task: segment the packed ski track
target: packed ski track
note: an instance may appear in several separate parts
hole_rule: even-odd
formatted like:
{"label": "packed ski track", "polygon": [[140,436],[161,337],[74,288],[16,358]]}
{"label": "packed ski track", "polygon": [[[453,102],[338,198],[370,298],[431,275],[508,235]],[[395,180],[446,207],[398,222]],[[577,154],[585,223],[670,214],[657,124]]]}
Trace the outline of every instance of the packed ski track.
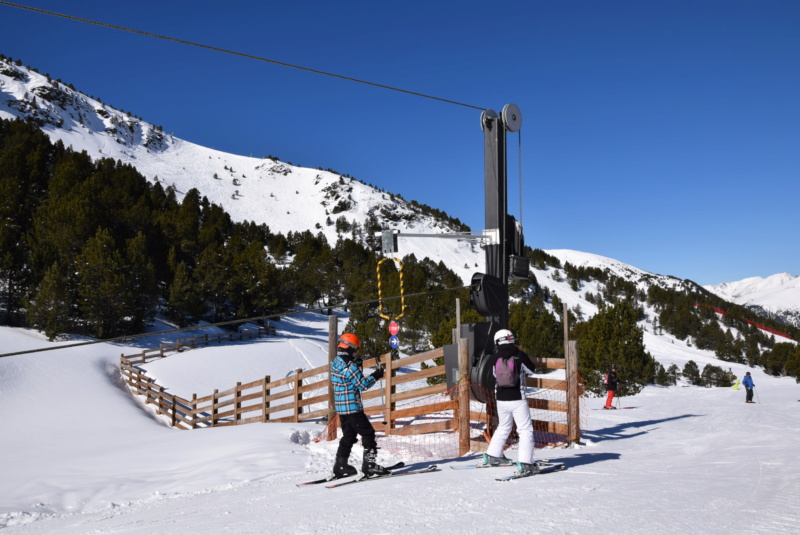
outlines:
{"label": "packed ski track", "polygon": [[[800,464],[794,448],[800,439],[800,389],[793,379],[769,377],[754,369],[758,404],[745,405],[743,391],[690,386],[648,387],[636,397],[620,399],[622,410],[600,410],[602,398],[586,399],[588,426],[578,447],[537,449],[535,457],[565,464],[567,469],[502,483],[494,479],[513,473],[513,467],[484,470],[450,470],[477,462],[478,453],[459,458],[396,459],[388,450],[380,450],[380,463],[406,462],[405,471],[438,465],[438,471],[330,488],[323,484],[297,488],[298,483],[327,476],[333,463],[337,442],[313,442],[324,427],[316,423],[250,425],[189,431],[173,430],[119,383],[118,355],[141,351],[145,341],[133,348],[102,344],[0,359],[0,446],[3,477],[0,481],[0,527],[8,534],[163,533],[447,533],[524,532],[547,533],[727,533],[741,528],[754,533],[795,533],[800,509]],[[178,395],[202,394],[265,375],[282,376],[301,366],[320,366],[326,362],[325,316],[311,313],[278,322],[278,335],[254,342],[224,344],[188,351],[148,364],[148,372]],[[51,346],[37,332],[5,328],[0,330],[7,351]],[[692,348],[665,341],[660,356],[675,363],[704,356]],[[360,462],[361,449],[356,445],[351,462]]]}

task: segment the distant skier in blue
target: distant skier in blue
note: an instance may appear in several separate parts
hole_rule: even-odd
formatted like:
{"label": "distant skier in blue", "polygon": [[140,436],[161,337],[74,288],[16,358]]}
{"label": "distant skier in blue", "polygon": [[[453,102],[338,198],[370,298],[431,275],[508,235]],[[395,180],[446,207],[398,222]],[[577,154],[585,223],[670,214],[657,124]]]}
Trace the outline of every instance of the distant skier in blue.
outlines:
{"label": "distant skier in blue", "polygon": [[750,372],[746,372],[745,376],[740,383],[745,387],[746,391],[746,403],[754,403],[753,398],[754,386],[755,386],[752,378]]}

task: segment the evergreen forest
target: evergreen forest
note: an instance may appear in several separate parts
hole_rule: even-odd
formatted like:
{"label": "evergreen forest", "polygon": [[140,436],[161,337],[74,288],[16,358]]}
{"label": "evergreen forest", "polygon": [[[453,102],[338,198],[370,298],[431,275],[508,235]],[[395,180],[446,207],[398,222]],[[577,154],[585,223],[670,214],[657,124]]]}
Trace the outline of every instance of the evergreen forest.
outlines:
{"label": "evergreen forest", "polygon": [[[367,355],[389,352],[385,316],[401,316],[404,350],[413,353],[452,343],[456,298],[461,299],[461,323],[484,321],[469,304],[469,292],[457,275],[443,263],[407,255],[401,260],[404,299],[400,299],[399,265],[382,259],[374,232],[381,228],[373,218],[361,225],[336,222],[340,238],[332,245],[323,234],[309,231],[273,233],[266,224],[232,221],[228,214],[193,188],[179,200],[173,188],[149,182],[133,167],[110,159],[95,160],[51,141],[34,123],[0,120],[0,324],[38,328],[52,340],[72,333],[104,339],[139,334],[159,314],[183,328],[204,321],[234,328],[246,318],[277,320],[301,307],[325,311],[345,305],[351,317],[347,328],[363,338]],[[712,350],[721,361],[759,366],[774,375],[790,375],[800,381],[800,349],[793,343],[782,343],[746,321],[751,319],[800,339],[800,329],[782,325],[720,299],[688,280],[679,290],[653,284],[642,286],[600,269],[564,265],[541,250],[525,248],[532,266],[567,280],[574,291],[580,292],[589,281],[596,281],[601,292],[581,294],[600,311],[588,320],[577,306],[568,311],[571,338],[578,340],[581,372],[587,391],[601,393],[601,376],[613,362],[618,367],[623,395],[637,393],[646,383],[673,384],[682,375],[696,384],[724,386],[734,378],[721,368],[677,370],[674,365],[665,370],[644,348],[641,322],[645,317],[645,305],[657,315],[650,319],[656,332],[667,332],[702,349]],[[534,357],[563,357],[563,328],[560,298],[531,275],[511,285],[510,326],[524,350]],[[714,306],[729,311],[721,319],[713,310]],[[378,301],[378,269],[383,299]]]}

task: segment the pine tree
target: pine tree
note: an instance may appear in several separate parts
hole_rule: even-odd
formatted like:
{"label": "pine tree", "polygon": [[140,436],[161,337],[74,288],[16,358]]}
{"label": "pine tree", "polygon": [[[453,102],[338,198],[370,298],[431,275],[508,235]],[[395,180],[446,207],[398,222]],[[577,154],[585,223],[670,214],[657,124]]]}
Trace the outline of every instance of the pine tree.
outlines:
{"label": "pine tree", "polygon": [[155,269],[148,255],[146,238],[140,231],[133,239],[128,240],[126,253],[127,267],[126,277],[128,284],[125,297],[126,305],[126,314],[130,319],[130,329],[134,332],[140,331],[143,327],[145,322],[152,317],[154,307],[157,301],[157,283],[155,275]]}
{"label": "pine tree", "polygon": [[228,282],[231,276],[232,262],[228,252],[222,244],[212,244],[205,248],[197,262],[197,266],[194,271],[194,276],[201,297],[211,307],[213,314],[212,322],[217,322],[227,314],[225,306],[228,299],[227,290]]}
{"label": "pine tree", "polygon": [[44,332],[50,342],[60,335],[69,332],[72,326],[72,307],[67,282],[57,261],[46,272],[34,300],[28,307],[28,320],[32,326]]}
{"label": "pine tree", "polygon": [[532,299],[511,304],[509,312],[509,327],[515,334],[517,342],[530,357],[537,358],[554,358],[563,357],[563,323],[556,318],[546,307],[540,295],[534,295]]}
{"label": "pine tree", "polygon": [[764,353],[761,357],[761,364],[766,372],[777,377],[786,373],[785,366],[792,356],[795,351],[795,345],[790,343],[777,343],[773,345],[772,349]]}
{"label": "pine tree", "polygon": [[[443,311],[439,310],[435,299],[432,295],[430,299],[417,299],[384,301],[384,308],[383,313],[391,317],[395,317],[401,313],[402,305],[406,305],[402,322],[403,331],[402,340],[412,354],[430,349],[426,328],[431,314],[443,318]],[[434,276],[430,262],[418,261],[414,254],[403,256],[402,276],[404,293],[410,294],[421,293],[433,288]],[[391,267],[395,263],[388,261],[381,264],[382,276],[382,294],[383,298],[392,297],[398,297],[400,293],[400,273]]]}
{"label": "pine tree", "polygon": [[701,379],[704,384],[709,387],[728,387],[732,386],[735,380],[734,374],[729,370],[726,371],[719,367],[708,363],[703,369],[701,376]]}
{"label": "pine tree", "polygon": [[695,344],[698,349],[706,349],[714,351],[724,343],[725,336],[716,320],[712,319],[703,326],[695,339]]}
{"label": "pine tree", "polygon": [[688,380],[692,384],[697,385],[701,385],[702,383],[700,371],[697,363],[690,359],[684,366],[682,373],[683,377]]}
{"label": "pine tree", "polygon": [[800,383],[800,346],[796,346],[794,350],[788,357],[785,363],[784,368],[788,376],[795,378],[796,382]]}
{"label": "pine tree", "polygon": [[678,366],[673,363],[668,367],[667,372],[671,379],[671,384],[676,386],[678,378],[680,374],[680,370]]}
{"label": "pine tree", "polygon": [[654,380],[656,360],[645,349],[643,341],[643,330],[636,324],[640,313],[630,302],[620,301],[613,306],[601,308],[597,314],[587,322],[575,326],[574,332],[578,338],[579,366],[587,389],[597,394],[601,394],[603,390],[601,376],[612,364],[616,364],[620,383],[618,393],[625,396],[636,394],[643,388],[644,384]]}
{"label": "pine tree", "polygon": [[167,304],[167,313],[169,317],[175,321],[181,326],[185,326],[199,319],[202,315],[205,309],[204,305],[189,270],[184,262],[180,262],[175,269],[175,274],[169,292],[169,298]]}
{"label": "pine tree", "polygon": [[242,250],[234,255],[230,278],[228,282],[227,293],[236,317],[242,318],[266,315],[277,311],[281,304],[279,290],[281,286],[279,270],[267,258],[263,243],[255,241],[249,244]]}
{"label": "pine tree", "polygon": [[126,267],[122,255],[115,245],[109,231],[105,229],[99,229],[96,235],[86,243],[76,260],[78,306],[81,317],[86,323],[92,336],[103,338],[114,336],[122,331],[127,308],[124,298],[128,284],[126,277]]}
{"label": "pine tree", "polygon": [[297,300],[312,307],[322,295],[326,293],[331,284],[331,276],[335,265],[332,251],[323,234],[319,233],[315,236],[309,231],[295,234],[294,241],[291,245],[295,255],[291,270],[293,274]]}
{"label": "pine tree", "polygon": [[668,386],[673,384],[671,375],[669,373],[660,363],[656,363],[655,384],[662,386]]}
{"label": "pine tree", "polygon": [[12,325],[24,325],[24,305],[36,292],[36,275],[32,270],[30,244],[28,240],[34,213],[44,199],[53,161],[63,149],[61,142],[54,150],[46,135],[32,124],[18,120],[12,121],[0,120],[0,294],[6,314],[2,319]]}

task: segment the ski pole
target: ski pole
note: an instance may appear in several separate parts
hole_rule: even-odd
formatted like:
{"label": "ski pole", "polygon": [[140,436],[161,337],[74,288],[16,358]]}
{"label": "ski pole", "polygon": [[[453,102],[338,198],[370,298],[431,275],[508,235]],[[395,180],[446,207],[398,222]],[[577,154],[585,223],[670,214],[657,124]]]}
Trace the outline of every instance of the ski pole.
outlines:
{"label": "ski pole", "polygon": [[384,392],[382,387],[381,389],[381,398],[382,414],[383,418],[382,422],[385,426],[386,425],[385,414],[385,405]]}
{"label": "ski pole", "polygon": [[[382,419],[382,422],[385,426],[387,423],[385,419],[385,403],[384,390],[381,386],[380,390],[381,394]],[[380,356],[376,358],[377,365],[375,369],[379,369],[385,371],[380,361]]]}
{"label": "ski pole", "polygon": [[753,386],[753,390],[756,395],[756,398],[759,404],[760,404],[760,399],[758,395],[756,389],[755,391],[755,386]]}

